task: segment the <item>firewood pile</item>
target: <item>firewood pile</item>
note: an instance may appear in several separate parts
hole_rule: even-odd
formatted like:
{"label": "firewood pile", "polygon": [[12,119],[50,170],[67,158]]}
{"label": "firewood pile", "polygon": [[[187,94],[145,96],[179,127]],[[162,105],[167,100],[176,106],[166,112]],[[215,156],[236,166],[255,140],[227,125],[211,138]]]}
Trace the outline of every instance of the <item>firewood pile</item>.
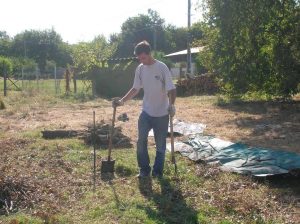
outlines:
{"label": "firewood pile", "polygon": [[218,92],[219,88],[214,78],[214,75],[210,74],[206,74],[204,75],[194,77],[196,78],[188,79],[184,79],[178,80],[177,85],[176,83],[177,93],[180,96],[203,95],[201,94],[214,94]]}
{"label": "firewood pile", "polygon": [[[94,134],[94,129],[93,124],[89,124],[87,127],[87,131],[83,134],[82,138],[83,138],[85,143],[89,145],[93,145],[94,143],[94,136],[95,138],[95,143],[97,148],[107,148],[108,146],[110,133],[111,125],[107,124],[103,121],[96,123],[95,137]],[[122,131],[121,127],[115,127],[114,130],[112,142],[113,142],[113,147],[116,148],[127,148],[132,147],[132,145],[129,137],[124,135]]]}
{"label": "firewood pile", "polygon": [[[85,130],[45,130],[41,132],[43,137],[43,138],[47,139],[66,138],[72,138],[76,137],[80,139],[83,139],[85,143],[89,145],[93,145],[94,143],[94,129],[93,124],[88,124]],[[100,122],[96,124],[95,137],[95,143],[97,148],[106,148],[108,147],[111,125],[107,124],[103,121]],[[122,131],[121,127],[115,127],[114,129],[113,140],[113,147],[116,148],[127,148],[132,147],[131,140],[128,136],[125,136],[122,132]]]}

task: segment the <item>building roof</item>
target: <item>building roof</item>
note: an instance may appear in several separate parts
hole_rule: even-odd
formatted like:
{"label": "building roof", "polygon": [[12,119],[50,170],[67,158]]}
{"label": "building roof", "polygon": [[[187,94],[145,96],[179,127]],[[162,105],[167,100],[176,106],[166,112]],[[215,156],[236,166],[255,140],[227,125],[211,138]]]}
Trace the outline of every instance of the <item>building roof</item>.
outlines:
{"label": "building roof", "polygon": [[[182,55],[187,55],[187,49],[180,51],[169,54],[164,57],[170,57]],[[200,52],[203,51],[204,47],[204,46],[200,47],[197,47],[191,48],[191,54],[195,54]]]}

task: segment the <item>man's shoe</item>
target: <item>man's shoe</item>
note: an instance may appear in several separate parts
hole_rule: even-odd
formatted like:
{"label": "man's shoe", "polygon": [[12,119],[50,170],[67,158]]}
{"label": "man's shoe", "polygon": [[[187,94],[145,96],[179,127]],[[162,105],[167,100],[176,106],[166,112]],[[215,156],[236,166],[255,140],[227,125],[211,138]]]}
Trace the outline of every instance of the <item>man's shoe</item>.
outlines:
{"label": "man's shoe", "polygon": [[141,179],[142,178],[147,178],[151,176],[149,174],[139,173],[137,176],[137,178]]}

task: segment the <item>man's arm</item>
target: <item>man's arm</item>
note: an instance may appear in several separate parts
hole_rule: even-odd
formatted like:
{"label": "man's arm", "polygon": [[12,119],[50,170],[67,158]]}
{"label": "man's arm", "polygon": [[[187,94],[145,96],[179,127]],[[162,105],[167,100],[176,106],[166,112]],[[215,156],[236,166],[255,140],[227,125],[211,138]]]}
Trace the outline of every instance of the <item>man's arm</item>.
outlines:
{"label": "man's arm", "polygon": [[171,89],[173,90],[168,91],[168,93],[170,105],[174,105],[175,104],[176,96],[176,89]]}
{"label": "man's arm", "polygon": [[174,117],[174,116],[176,112],[175,106],[174,103],[175,105],[176,93],[176,89],[172,89],[168,91],[169,100],[169,104],[168,111],[170,116],[173,117]]}
{"label": "man's arm", "polygon": [[124,105],[125,102],[131,99],[136,96],[139,92],[139,89],[131,88],[124,97],[120,99],[121,98],[114,98],[112,102],[112,106],[115,107],[121,106]]}
{"label": "man's arm", "polygon": [[130,100],[136,96],[139,92],[139,89],[131,88],[127,93],[121,100],[122,103],[124,103],[129,100]]}

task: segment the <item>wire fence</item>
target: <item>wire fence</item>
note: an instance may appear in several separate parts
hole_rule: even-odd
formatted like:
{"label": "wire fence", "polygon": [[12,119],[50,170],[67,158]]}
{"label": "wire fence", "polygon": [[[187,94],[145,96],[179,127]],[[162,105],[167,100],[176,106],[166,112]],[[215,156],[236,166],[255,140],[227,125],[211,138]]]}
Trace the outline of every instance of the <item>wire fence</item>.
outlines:
{"label": "wire fence", "polygon": [[[69,88],[67,88],[67,80],[65,77],[66,69],[62,68],[54,68],[50,70],[47,70],[42,73],[37,69],[23,69],[19,71],[14,72],[12,76],[7,77],[6,86],[8,95],[10,91],[34,91],[47,94],[53,94],[76,93],[92,93],[92,86],[89,80],[76,79],[72,76],[69,77]],[[4,94],[4,78],[0,76],[0,92]]]}

